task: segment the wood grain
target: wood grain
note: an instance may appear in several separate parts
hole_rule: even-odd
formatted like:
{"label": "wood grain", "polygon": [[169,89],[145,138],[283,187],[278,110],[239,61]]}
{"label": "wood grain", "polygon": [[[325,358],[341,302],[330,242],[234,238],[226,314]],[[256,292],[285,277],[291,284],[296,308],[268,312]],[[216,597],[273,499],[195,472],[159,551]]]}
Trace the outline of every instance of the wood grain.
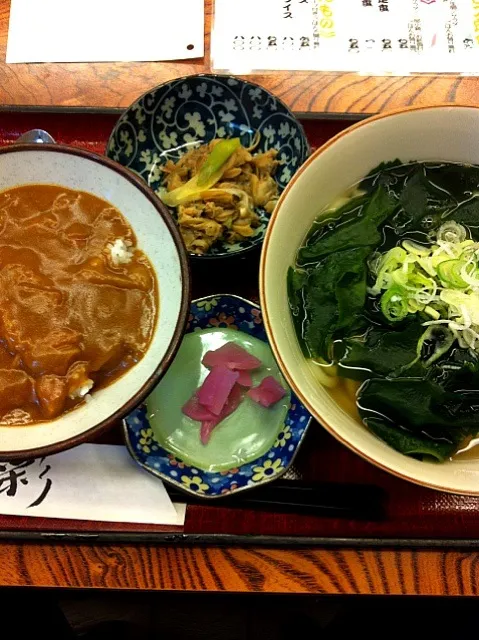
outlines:
{"label": "wood grain", "polygon": [[1,544],[0,549],[0,586],[20,586],[191,591],[333,594],[426,595],[474,596],[479,592],[479,553],[443,551],[277,550],[257,549],[206,549],[130,546],[66,546]]}
{"label": "wood grain", "polygon": [[[171,79],[211,70],[209,62],[209,41],[213,0],[205,0],[205,57],[195,60],[155,63],[9,64],[0,62],[0,104],[29,106],[126,107],[148,89]],[[427,75],[407,77],[371,77],[352,74],[289,72],[276,72],[265,75],[255,75],[250,78],[281,97],[296,113],[310,115],[325,113],[338,114],[369,114],[404,106],[449,103],[477,105],[479,101],[479,79],[449,75]],[[5,60],[10,0],[0,0],[0,60]]]}

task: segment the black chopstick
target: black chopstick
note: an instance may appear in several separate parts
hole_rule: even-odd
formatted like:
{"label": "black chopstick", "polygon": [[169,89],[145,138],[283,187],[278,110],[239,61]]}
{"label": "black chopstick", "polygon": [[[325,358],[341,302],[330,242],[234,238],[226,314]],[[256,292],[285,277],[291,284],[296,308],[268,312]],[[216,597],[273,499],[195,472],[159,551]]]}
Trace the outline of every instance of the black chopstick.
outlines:
{"label": "black chopstick", "polygon": [[332,483],[311,483],[294,480],[280,480],[276,482],[225,498],[207,499],[186,494],[172,486],[167,487],[168,493],[173,500],[194,504],[217,507],[261,510],[270,512],[303,514],[327,517],[373,520],[381,519],[384,515],[386,496],[385,492],[379,487],[371,485]]}

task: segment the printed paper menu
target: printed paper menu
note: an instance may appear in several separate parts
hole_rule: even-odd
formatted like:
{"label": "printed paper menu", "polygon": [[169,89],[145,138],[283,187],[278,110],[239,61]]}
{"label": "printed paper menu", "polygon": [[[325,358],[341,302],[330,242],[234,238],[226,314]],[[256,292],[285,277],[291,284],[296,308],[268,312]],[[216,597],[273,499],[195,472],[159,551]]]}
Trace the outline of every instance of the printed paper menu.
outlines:
{"label": "printed paper menu", "polygon": [[204,49],[204,0],[134,0],[82,0],[76,3],[69,0],[11,0],[6,63],[42,62],[92,62],[151,61],[184,59],[202,57]]}
{"label": "printed paper menu", "polygon": [[479,74],[479,0],[241,0],[241,10],[235,10],[233,0],[215,0],[215,12],[212,39],[212,66],[217,70],[244,73],[254,71],[291,70],[355,71],[363,73],[454,73]]}

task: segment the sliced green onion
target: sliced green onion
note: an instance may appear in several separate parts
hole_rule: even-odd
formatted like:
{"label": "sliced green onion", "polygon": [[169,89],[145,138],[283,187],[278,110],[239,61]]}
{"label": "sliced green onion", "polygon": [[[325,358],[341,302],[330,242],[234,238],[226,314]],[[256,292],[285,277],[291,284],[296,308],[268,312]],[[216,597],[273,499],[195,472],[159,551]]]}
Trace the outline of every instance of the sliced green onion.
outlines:
{"label": "sliced green onion", "polygon": [[454,255],[451,251],[450,254],[444,252],[442,248],[438,247],[433,253],[431,257],[431,265],[437,270],[438,265],[445,261],[452,259],[456,259],[458,257]]}
{"label": "sliced green onion", "polygon": [[416,255],[420,257],[425,257],[430,255],[431,251],[431,247],[427,247],[411,240],[407,239],[402,242],[402,247],[408,252]]}
{"label": "sliced green onion", "polygon": [[[460,332],[461,337],[463,342],[465,346],[462,348],[467,348],[476,349],[476,343],[479,339],[479,333],[472,328],[468,328]],[[475,328],[478,329],[478,327]]]}
{"label": "sliced green onion", "polygon": [[391,274],[396,271],[401,269],[404,261],[407,255],[406,251],[400,247],[395,247],[383,255],[380,261],[375,264],[377,275],[376,281],[371,291],[374,296],[380,293],[382,289],[387,289],[391,283]]}
{"label": "sliced green onion", "polygon": [[466,228],[454,221],[447,221],[438,229],[437,234],[437,240],[443,242],[455,244],[463,242],[467,237],[467,233]]}
{"label": "sliced green onion", "polygon": [[157,193],[162,201],[168,206],[175,207],[202,199],[206,191],[212,188],[221,178],[223,174],[223,167],[232,154],[240,147],[240,138],[224,139],[216,144],[195,176],[186,183],[171,191],[164,188],[160,188]]}
{"label": "sliced green onion", "polygon": [[449,350],[453,345],[456,339],[456,337],[452,331],[445,326],[431,325],[426,330],[418,342],[417,349],[418,358],[421,356],[425,341],[435,339],[434,350],[432,354],[424,363],[426,367],[430,366]]}
{"label": "sliced green onion", "polygon": [[417,263],[429,276],[434,277],[438,274],[437,273],[432,261],[433,261],[432,255],[427,257],[419,258],[417,259]]}
{"label": "sliced green onion", "polygon": [[239,138],[223,139],[215,145],[199,170],[197,183],[199,187],[204,187],[215,173],[219,171],[222,167],[232,155],[241,145]]}
{"label": "sliced green onion", "polygon": [[383,294],[381,298],[381,309],[385,317],[392,322],[396,322],[404,319],[408,314],[408,300],[407,293],[399,287],[392,287]]}
{"label": "sliced green onion", "polygon": [[471,287],[479,287],[479,271],[472,255],[467,261],[462,263],[460,274],[461,278]]}
{"label": "sliced green onion", "polygon": [[401,247],[396,247],[385,253],[379,261],[376,254],[374,258],[375,283],[370,292],[376,295],[381,294],[380,307],[386,319],[391,322],[401,321],[409,314],[423,313],[432,318],[422,323],[427,329],[418,344],[418,356],[415,362],[421,357],[421,351],[425,341],[436,337],[434,353],[427,358],[426,365],[432,364],[448,350],[457,339],[460,348],[467,348],[479,351],[479,244],[468,238],[466,228],[453,221],[447,221],[438,230],[434,244],[428,247],[408,239],[403,241]]}
{"label": "sliced green onion", "polygon": [[408,273],[403,271],[403,269],[398,269],[390,273],[390,278],[392,282],[393,283],[402,287],[408,286],[407,285],[409,281],[408,278]]}
{"label": "sliced green onion", "polygon": [[446,286],[459,289],[465,289],[468,285],[461,275],[462,269],[465,265],[464,261],[457,259],[452,260],[448,260],[440,263],[437,268],[438,275],[441,280]]}
{"label": "sliced green onion", "polygon": [[424,312],[429,315],[429,316],[435,320],[437,320],[441,317],[439,311],[438,311],[429,305],[428,305],[424,308]]}
{"label": "sliced green onion", "polygon": [[377,275],[379,270],[380,264],[383,257],[379,252],[374,252],[369,258],[367,262],[368,262],[368,267],[372,274]]}
{"label": "sliced green onion", "polygon": [[422,310],[424,306],[424,305],[420,303],[416,300],[411,298],[408,298],[408,312],[411,313],[415,313]]}

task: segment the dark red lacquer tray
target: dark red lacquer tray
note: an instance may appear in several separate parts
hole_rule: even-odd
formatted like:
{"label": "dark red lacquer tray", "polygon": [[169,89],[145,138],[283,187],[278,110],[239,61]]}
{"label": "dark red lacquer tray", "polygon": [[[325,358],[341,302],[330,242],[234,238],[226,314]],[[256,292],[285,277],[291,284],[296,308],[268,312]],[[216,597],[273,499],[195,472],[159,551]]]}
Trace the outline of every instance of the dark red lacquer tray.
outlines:
{"label": "dark red lacquer tray", "polygon": [[[222,507],[218,506],[188,505],[185,526],[180,528],[146,525],[122,524],[5,516],[0,516],[0,538],[69,540],[161,542],[195,544],[236,544],[325,545],[398,546],[479,545],[479,498],[455,496],[418,487],[388,475],[367,463],[338,443],[314,422],[295,464],[304,481],[367,484],[377,485],[384,490],[386,497],[384,518],[378,520],[334,518]],[[68,111],[48,112],[32,111],[0,112],[0,145],[12,144],[19,135],[32,128],[45,128],[57,141],[102,153],[119,113],[79,112]],[[236,293],[257,301],[258,296],[257,281],[258,257],[253,255],[238,269],[237,265],[230,269],[226,263],[221,270],[193,265],[193,296],[197,297],[219,291]],[[312,146],[317,147],[350,124],[349,120],[308,120],[304,125]],[[106,436],[109,442],[121,442],[121,432],[119,428]]]}

